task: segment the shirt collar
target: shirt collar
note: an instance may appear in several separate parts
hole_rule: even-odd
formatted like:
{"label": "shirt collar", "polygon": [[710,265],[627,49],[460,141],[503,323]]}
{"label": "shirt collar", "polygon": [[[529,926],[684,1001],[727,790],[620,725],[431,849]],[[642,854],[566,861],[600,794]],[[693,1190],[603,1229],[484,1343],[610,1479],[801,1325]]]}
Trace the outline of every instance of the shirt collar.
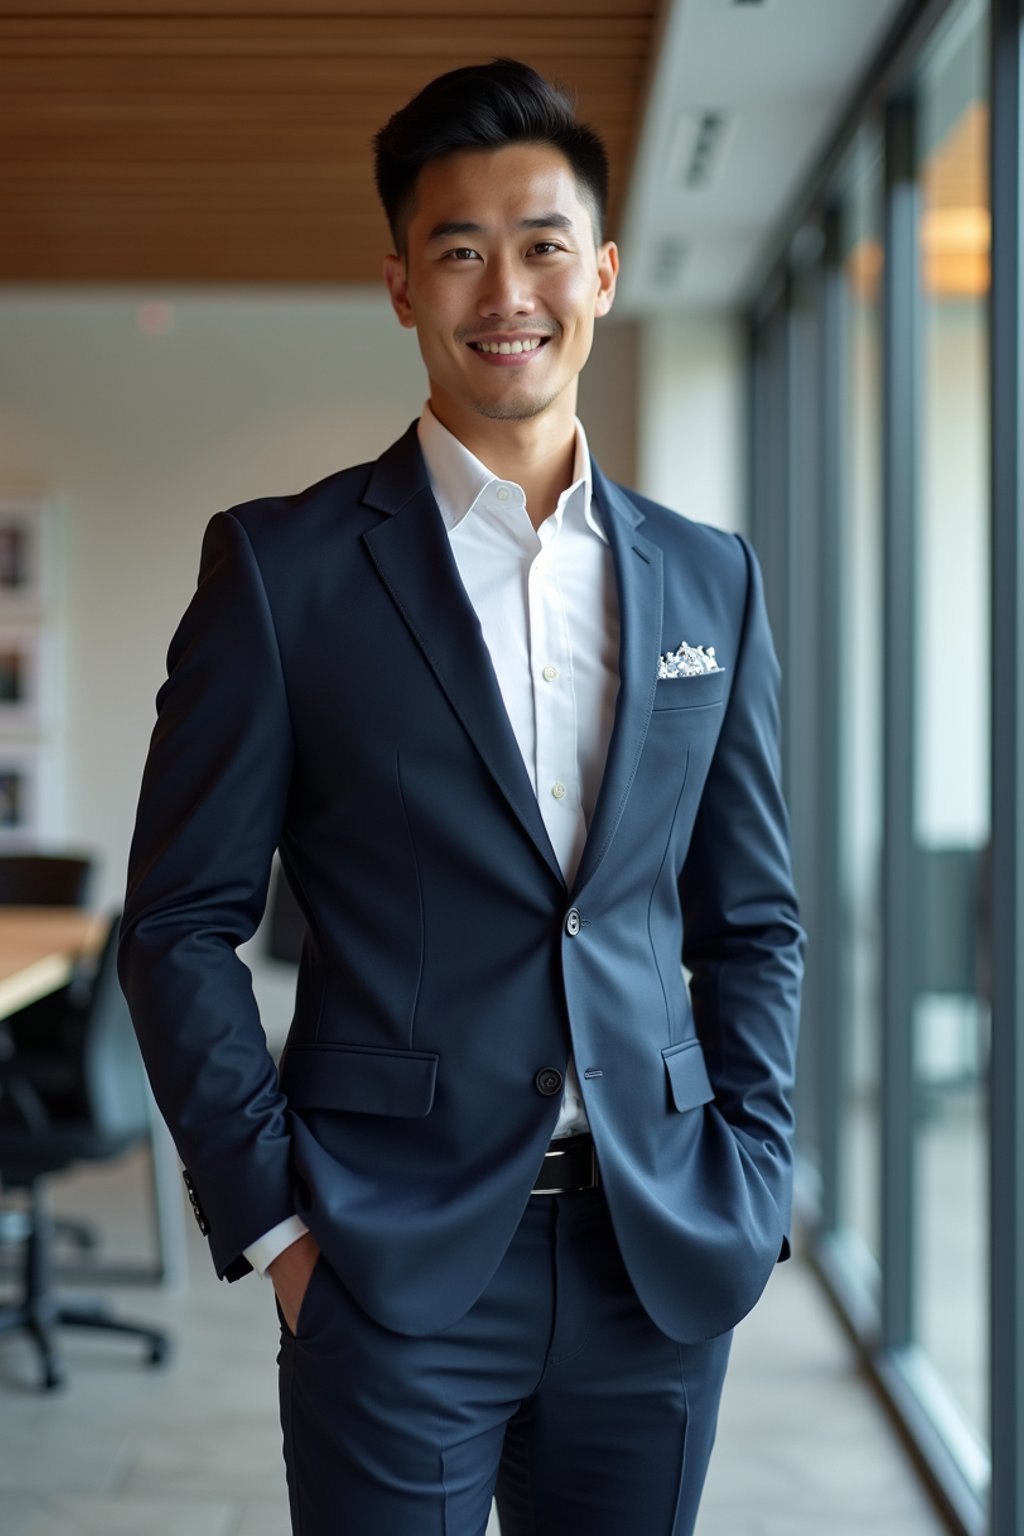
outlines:
{"label": "shirt collar", "polygon": [[[426,402],[418,423],[418,436],[432,490],[448,532],[452,532],[469,513],[484,492],[492,485],[502,483],[475,455],[440,422]],[[608,541],[594,504],[590,453],[582,424],[576,418],[573,480],[563,493],[563,504],[568,506],[570,494],[581,491],[586,523],[604,543]]]}

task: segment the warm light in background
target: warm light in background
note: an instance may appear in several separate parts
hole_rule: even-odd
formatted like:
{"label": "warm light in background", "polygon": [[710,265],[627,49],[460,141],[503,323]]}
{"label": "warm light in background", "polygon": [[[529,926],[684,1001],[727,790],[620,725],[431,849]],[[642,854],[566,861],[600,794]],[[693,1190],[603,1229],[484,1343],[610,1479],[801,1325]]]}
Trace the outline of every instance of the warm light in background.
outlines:
{"label": "warm light in background", "polygon": [[850,293],[863,304],[874,304],[878,300],[884,261],[884,248],[880,241],[872,239],[863,239],[850,249],[845,262],[846,280]]}
{"label": "warm light in background", "polygon": [[173,308],[167,301],[153,299],[141,302],[137,307],[136,316],[137,327],[141,334],[153,337],[161,336],[167,333],[173,325]]}
{"label": "warm light in background", "polygon": [[991,216],[988,207],[969,206],[965,207],[938,207],[924,211],[920,223],[920,242],[922,251],[929,255],[938,254],[988,254],[990,248],[991,228]]}
{"label": "warm light in background", "polygon": [[921,212],[919,230],[922,282],[926,294],[939,300],[982,297],[989,290],[991,227],[988,180],[988,142],[989,114],[986,102],[972,102],[921,166]]}
{"label": "warm light in background", "polygon": [[[941,301],[982,296],[988,292],[990,276],[991,216],[988,201],[988,112],[986,104],[974,102],[922,165],[920,176],[922,209],[919,224],[922,284],[926,294]],[[850,250],[844,265],[849,292],[860,302],[872,304],[878,301],[884,258],[883,246],[878,240],[862,240]]]}

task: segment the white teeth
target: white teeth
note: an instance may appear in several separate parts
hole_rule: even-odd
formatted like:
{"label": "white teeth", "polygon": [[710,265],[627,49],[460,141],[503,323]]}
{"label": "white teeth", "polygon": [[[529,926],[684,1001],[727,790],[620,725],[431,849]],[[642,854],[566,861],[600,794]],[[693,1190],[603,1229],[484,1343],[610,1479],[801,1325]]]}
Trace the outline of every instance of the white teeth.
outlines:
{"label": "white teeth", "polygon": [[490,354],[503,355],[515,355],[536,350],[541,344],[542,338],[528,338],[522,341],[504,342],[491,342],[481,341],[474,343],[477,349]]}

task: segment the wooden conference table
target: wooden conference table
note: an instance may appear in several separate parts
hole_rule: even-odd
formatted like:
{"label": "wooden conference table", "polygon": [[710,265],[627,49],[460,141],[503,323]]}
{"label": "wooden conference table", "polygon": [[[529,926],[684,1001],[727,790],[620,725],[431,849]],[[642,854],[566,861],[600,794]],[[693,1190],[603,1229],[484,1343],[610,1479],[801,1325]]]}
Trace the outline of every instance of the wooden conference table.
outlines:
{"label": "wooden conference table", "polygon": [[103,917],[77,908],[28,906],[0,906],[0,1019],[59,989],[70,981],[77,963],[82,957],[95,954],[102,942],[107,926]]}
{"label": "wooden conference table", "polygon": [[[109,927],[109,917],[73,907],[0,906],[0,1020],[59,989],[70,981],[80,960],[98,953]],[[180,1284],[185,1278],[185,1236],[179,1165],[173,1144],[154,1108],[151,1118],[152,1181],[159,1253],[157,1269],[103,1271],[101,1276],[113,1280],[159,1279],[170,1285]],[[89,1275],[101,1275],[91,1265]]]}

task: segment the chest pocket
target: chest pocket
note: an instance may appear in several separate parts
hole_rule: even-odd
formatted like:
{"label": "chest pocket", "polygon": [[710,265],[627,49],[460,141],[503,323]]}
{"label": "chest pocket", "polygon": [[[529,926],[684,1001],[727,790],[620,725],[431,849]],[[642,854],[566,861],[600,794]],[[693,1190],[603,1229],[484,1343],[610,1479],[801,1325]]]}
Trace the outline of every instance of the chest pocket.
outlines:
{"label": "chest pocket", "polygon": [[698,708],[719,704],[724,700],[727,674],[725,668],[718,671],[679,677],[665,678],[657,680],[653,709],[657,713]]}

